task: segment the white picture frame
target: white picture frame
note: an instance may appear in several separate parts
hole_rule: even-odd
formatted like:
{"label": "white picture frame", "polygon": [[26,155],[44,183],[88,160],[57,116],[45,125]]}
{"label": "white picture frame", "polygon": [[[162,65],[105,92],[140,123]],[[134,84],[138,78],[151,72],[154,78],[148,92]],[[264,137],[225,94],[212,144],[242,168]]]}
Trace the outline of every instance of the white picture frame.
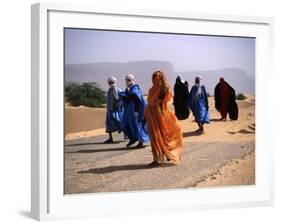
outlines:
{"label": "white picture frame", "polygon": [[[273,191],[273,145],[272,136],[265,131],[270,129],[269,124],[273,123],[269,109],[270,102],[266,94],[262,94],[261,90],[270,90],[267,75],[272,74],[273,48],[273,30],[274,20],[270,18],[179,12],[98,8],[90,6],[38,3],[31,6],[32,48],[32,126],[31,170],[31,213],[33,218],[39,220],[108,216],[119,215],[188,210],[272,205],[274,196]],[[256,186],[178,190],[168,190],[133,192],[67,195],[63,194],[63,112],[63,40],[62,35],[64,27],[95,28],[122,30],[155,31],[177,33],[185,33],[230,36],[250,36],[256,38],[256,157]]]}

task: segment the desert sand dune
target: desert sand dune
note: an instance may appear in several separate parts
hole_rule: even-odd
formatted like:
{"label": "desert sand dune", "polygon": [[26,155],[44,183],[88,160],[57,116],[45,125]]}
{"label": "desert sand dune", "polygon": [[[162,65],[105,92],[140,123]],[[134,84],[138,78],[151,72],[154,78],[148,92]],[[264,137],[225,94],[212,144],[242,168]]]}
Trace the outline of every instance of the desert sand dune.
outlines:
{"label": "desert sand dune", "polygon": [[67,105],[65,107],[65,135],[68,136],[68,134],[72,133],[85,132],[98,129],[104,129],[105,125],[105,108],[92,108],[83,106],[75,107]]}

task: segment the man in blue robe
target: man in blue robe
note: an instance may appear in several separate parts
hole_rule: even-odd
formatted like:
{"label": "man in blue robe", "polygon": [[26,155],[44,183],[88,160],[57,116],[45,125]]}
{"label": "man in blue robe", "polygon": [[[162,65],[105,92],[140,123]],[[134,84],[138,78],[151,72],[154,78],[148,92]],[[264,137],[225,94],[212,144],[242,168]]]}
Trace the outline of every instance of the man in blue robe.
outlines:
{"label": "man in blue robe", "polygon": [[126,87],[127,87],[125,91],[118,93],[123,102],[124,108],[124,112],[122,122],[122,128],[124,133],[129,139],[127,146],[128,147],[134,144],[138,141],[139,142],[136,148],[142,148],[144,147],[143,143],[148,142],[149,140],[146,123],[144,117],[144,110],[146,103],[142,95],[142,93],[139,87],[135,82],[134,76],[130,74],[126,76]]}
{"label": "man in blue robe", "polygon": [[192,87],[188,101],[188,105],[189,107],[192,111],[199,128],[197,132],[203,133],[204,131],[203,125],[210,122],[209,113],[208,97],[206,92],[206,88],[205,86],[201,84],[202,77],[198,75],[195,79],[195,85]]}
{"label": "man in blue robe", "polygon": [[104,142],[105,143],[113,143],[113,140],[112,133],[116,132],[120,133],[122,130],[122,124],[121,124],[123,113],[123,108],[122,103],[119,97],[119,93],[121,92],[121,89],[116,86],[117,82],[116,78],[114,77],[109,77],[108,80],[109,87],[110,87],[107,93],[107,97],[106,102],[107,102],[106,107],[107,110],[106,115],[106,131],[109,135],[109,139]]}

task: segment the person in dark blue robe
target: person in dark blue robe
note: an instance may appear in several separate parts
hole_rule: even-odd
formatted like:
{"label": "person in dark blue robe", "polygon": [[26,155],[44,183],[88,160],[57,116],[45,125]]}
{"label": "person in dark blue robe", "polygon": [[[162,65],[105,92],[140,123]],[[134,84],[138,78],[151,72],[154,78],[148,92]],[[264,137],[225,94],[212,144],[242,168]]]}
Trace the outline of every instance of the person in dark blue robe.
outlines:
{"label": "person in dark blue robe", "polygon": [[206,87],[203,85],[201,85],[202,76],[197,76],[195,79],[195,84],[192,88],[190,92],[190,97],[189,95],[188,103],[189,107],[192,111],[199,128],[197,132],[203,133],[204,131],[203,125],[206,123],[210,123],[209,111],[208,98],[206,91]]}
{"label": "person in dark blue robe", "polygon": [[116,132],[120,133],[122,130],[122,124],[121,124],[123,113],[123,107],[122,102],[119,97],[119,93],[121,92],[121,89],[116,86],[117,82],[116,78],[115,77],[112,77],[108,78],[108,83],[110,87],[107,93],[106,104],[106,131],[109,135],[109,139],[104,142],[105,143],[113,143],[113,140],[112,133]]}
{"label": "person in dark blue robe", "polygon": [[127,86],[126,90],[119,93],[119,95],[123,102],[124,108],[124,112],[122,122],[122,129],[124,133],[129,139],[127,146],[128,147],[134,144],[138,141],[139,142],[136,148],[140,148],[144,147],[143,143],[148,142],[149,138],[147,130],[147,125],[144,118],[144,109],[146,106],[146,102],[143,97],[139,86],[135,83],[135,79],[133,75],[126,75],[126,86]]}

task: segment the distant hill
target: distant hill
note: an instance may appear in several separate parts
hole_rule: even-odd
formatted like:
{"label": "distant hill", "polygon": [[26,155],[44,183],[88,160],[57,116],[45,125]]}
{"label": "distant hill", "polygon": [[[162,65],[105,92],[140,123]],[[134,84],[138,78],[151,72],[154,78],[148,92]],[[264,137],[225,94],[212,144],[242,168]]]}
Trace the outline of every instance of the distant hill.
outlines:
{"label": "distant hill", "polygon": [[114,76],[118,79],[118,84],[121,88],[125,88],[125,76],[130,73],[134,74],[138,84],[140,85],[144,93],[146,93],[151,85],[151,75],[155,70],[160,69],[164,71],[171,79],[175,76],[172,64],[168,62],[156,61],[132,61],[134,62],[123,63],[103,62],[87,64],[70,64],[65,66],[65,81],[75,81],[81,83],[90,81],[99,83],[103,89],[108,89],[107,80],[108,76]]}
{"label": "distant hill", "polygon": [[203,78],[203,84],[206,85],[207,90],[212,96],[214,93],[214,89],[216,85],[219,81],[220,77],[224,77],[225,80],[235,89],[237,93],[247,93],[253,95],[255,95],[255,81],[254,77],[249,77],[244,70],[235,68],[226,68],[224,69],[215,70],[203,71],[198,71],[182,72],[183,78],[184,80],[188,80],[190,84],[194,84],[194,77],[197,75],[201,75]]}
{"label": "distant hill", "polygon": [[227,68],[218,70],[202,71],[190,71],[178,72],[174,71],[173,65],[169,62],[161,61],[134,61],[126,63],[102,62],[83,64],[69,64],[65,65],[65,81],[67,82],[72,81],[80,83],[87,82],[97,82],[103,90],[108,90],[107,79],[110,76],[115,76],[118,81],[118,86],[121,88],[125,88],[125,75],[132,73],[136,78],[137,82],[140,86],[144,94],[147,94],[148,90],[151,86],[151,77],[153,72],[158,69],[164,71],[173,87],[177,74],[182,74],[184,79],[190,83],[190,87],[194,82],[194,77],[199,74],[203,76],[204,80],[203,81],[207,88],[207,91],[212,95],[215,86],[221,76],[223,76],[236,90],[238,92],[248,93],[254,95],[254,78],[249,78],[244,70],[233,68]]}

